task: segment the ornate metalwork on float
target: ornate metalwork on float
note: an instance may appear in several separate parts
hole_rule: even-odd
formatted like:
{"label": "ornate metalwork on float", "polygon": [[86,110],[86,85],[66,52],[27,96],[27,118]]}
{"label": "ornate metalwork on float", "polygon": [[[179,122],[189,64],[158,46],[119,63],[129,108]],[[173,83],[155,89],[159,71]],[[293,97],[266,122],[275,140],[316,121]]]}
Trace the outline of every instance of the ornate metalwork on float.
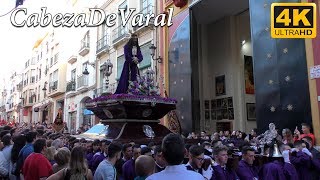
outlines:
{"label": "ornate metalwork on float", "polygon": [[270,144],[274,141],[273,140],[277,138],[278,134],[276,130],[275,124],[271,123],[269,125],[269,130],[265,131],[266,132],[262,134],[257,137],[258,140],[259,138],[259,144],[261,145]]}
{"label": "ornate metalwork on float", "polygon": [[[261,151],[261,155],[264,155],[265,149],[264,150],[265,145],[267,145],[271,148],[273,148],[273,153],[271,157],[282,157],[281,152],[280,154],[279,148],[277,144],[277,141],[281,139],[278,138],[280,137],[276,129],[276,127],[274,123],[270,123],[269,125],[269,129],[265,131],[266,132],[260,135],[256,138],[257,140],[257,145],[260,147]],[[268,155],[269,157],[269,154]]]}

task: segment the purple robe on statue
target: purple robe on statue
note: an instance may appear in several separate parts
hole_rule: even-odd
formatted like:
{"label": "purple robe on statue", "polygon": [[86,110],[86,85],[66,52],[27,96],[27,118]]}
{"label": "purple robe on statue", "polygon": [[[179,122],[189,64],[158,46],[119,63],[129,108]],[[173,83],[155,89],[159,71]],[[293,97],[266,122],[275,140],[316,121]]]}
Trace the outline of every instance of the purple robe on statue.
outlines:
{"label": "purple robe on statue", "polygon": [[132,180],[136,177],[135,166],[135,160],[131,159],[127,161],[122,167],[123,179],[126,180]]}
{"label": "purple robe on statue", "polygon": [[299,151],[294,155],[290,156],[290,162],[294,165],[296,169],[300,180],[311,180],[310,172],[309,168],[311,167],[312,160],[311,162],[311,157],[304,153],[305,152]]}
{"label": "purple robe on statue", "polygon": [[297,172],[295,168],[292,164],[288,163],[283,163],[278,161],[274,161],[266,164],[260,169],[259,174],[259,180],[299,180],[299,178]]}
{"label": "purple robe on statue", "polygon": [[[129,80],[134,81],[138,80],[137,79],[137,75],[139,74],[138,66],[133,61],[132,48],[131,48],[127,45],[125,45],[124,48],[124,52],[125,60],[120,78],[115,94],[127,94],[127,92],[129,84]],[[137,51],[137,56],[139,63],[143,60],[143,57],[140,48],[138,48]],[[130,74],[130,78],[129,76]]]}
{"label": "purple robe on statue", "polygon": [[240,180],[253,180],[254,178],[258,178],[258,167],[251,165],[250,165],[246,162],[243,160],[242,159],[239,163],[238,168],[237,167],[236,172]]}
{"label": "purple robe on statue", "polygon": [[219,165],[214,165],[213,168],[213,175],[211,179],[212,180],[239,180],[239,179],[235,172],[232,170],[228,168],[224,168]]}

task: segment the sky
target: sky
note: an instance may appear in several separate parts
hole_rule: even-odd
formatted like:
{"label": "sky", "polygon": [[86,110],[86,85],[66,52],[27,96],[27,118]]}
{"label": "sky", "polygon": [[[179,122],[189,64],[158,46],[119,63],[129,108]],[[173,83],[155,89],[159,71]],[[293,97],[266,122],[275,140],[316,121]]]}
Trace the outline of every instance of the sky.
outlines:
{"label": "sky", "polygon": [[[19,28],[15,27],[11,24],[10,19],[11,13],[5,16],[1,17],[2,15],[7,13],[15,7],[15,0],[0,0],[0,41],[1,39],[0,48],[0,89],[4,86],[1,84],[7,83],[10,76],[14,71],[18,71],[18,73],[22,71],[25,63],[30,57],[34,43],[43,36],[53,27],[49,26],[45,28],[39,26],[35,28],[33,27],[28,28],[28,27]],[[66,13],[75,10],[71,6],[67,6],[67,4],[70,4],[75,1],[77,2],[78,7],[88,7],[86,3],[91,1],[86,0],[25,0],[23,5],[18,8],[27,8],[27,14],[26,16],[22,15],[21,18],[29,15],[35,12],[40,13],[40,7],[47,7],[47,11],[53,14],[58,13]],[[5,82],[4,79],[8,79]]]}
{"label": "sky", "polygon": [[[9,14],[0,18],[0,24],[1,28],[0,33],[0,38],[2,42],[0,45],[0,56],[1,60],[0,69],[0,81],[2,85],[4,78],[8,79],[13,71],[22,72],[24,63],[30,58],[31,51],[34,44],[36,40],[42,36],[46,32],[45,28],[37,27],[39,28],[26,28],[28,27],[18,28],[14,27],[10,21],[11,12]],[[15,6],[15,0],[1,0],[0,9],[0,16],[12,10]],[[40,4],[45,4],[43,0],[29,0],[25,0],[24,6],[18,6],[22,8],[27,8],[28,14],[35,10]],[[32,1],[32,5],[30,2]]]}

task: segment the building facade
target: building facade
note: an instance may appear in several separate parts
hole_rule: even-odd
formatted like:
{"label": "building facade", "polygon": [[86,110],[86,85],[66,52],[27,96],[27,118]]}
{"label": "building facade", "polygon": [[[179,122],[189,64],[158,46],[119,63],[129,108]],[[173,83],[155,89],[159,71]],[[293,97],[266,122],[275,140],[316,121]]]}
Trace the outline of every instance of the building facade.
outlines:
{"label": "building facade", "polygon": [[[165,84],[164,88],[170,96],[178,100],[177,109],[182,128],[185,132],[205,130],[209,131],[232,130],[239,130],[248,132],[253,128],[258,127],[259,131],[265,131],[269,123],[274,122],[279,129],[286,127],[293,129],[303,122],[313,124],[314,129],[319,128],[319,97],[318,79],[310,79],[309,69],[319,64],[317,63],[319,39],[302,39],[295,42],[288,40],[278,40],[270,38],[270,7],[273,2],[247,1],[234,1],[230,2],[203,0],[163,0],[160,5],[160,11],[166,11],[170,8],[174,8],[173,26],[161,29],[160,38],[161,55],[165,60],[160,68],[165,77]],[[312,1],[318,5],[320,1]],[[313,131],[319,137],[319,132]],[[182,87],[187,87],[185,91]]]}

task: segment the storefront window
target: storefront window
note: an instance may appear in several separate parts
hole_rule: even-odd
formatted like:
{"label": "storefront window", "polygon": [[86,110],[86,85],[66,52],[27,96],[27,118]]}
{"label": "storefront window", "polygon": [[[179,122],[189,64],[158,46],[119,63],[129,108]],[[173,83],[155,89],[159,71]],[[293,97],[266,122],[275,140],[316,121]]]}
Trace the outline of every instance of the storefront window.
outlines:
{"label": "storefront window", "polygon": [[82,113],[83,111],[83,126],[88,125],[89,126],[90,125],[91,127],[91,120],[92,112],[84,108],[83,109]]}

